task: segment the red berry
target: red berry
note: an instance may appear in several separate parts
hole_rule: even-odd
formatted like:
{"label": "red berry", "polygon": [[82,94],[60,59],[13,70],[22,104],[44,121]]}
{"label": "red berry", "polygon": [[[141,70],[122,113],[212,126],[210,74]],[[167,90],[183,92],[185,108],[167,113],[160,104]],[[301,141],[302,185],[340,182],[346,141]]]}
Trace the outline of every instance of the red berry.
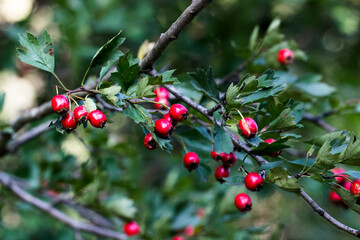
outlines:
{"label": "red berry", "polygon": [[72,112],[69,112],[63,117],[61,122],[64,130],[69,133],[74,129],[77,127],[77,122]]}
{"label": "red berry", "polygon": [[[165,104],[166,106],[170,106],[168,105],[170,104],[167,98],[156,97],[154,100],[154,101],[159,103],[155,103],[154,104],[154,108],[157,109],[166,109],[165,105],[164,107]],[[163,103],[161,104],[158,104],[161,103]],[[164,105],[161,105],[163,104],[164,104]]]}
{"label": "red berry", "polygon": [[341,185],[347,180],[343,177],[346,177],[346,175],[340,175],[342,173],[346,171],[342,168],[335,168],[330,170],[332,172],[333,172],[334,175],[339,175],[337,176],[335,178],[336,182]]}
{"label": "red berry", "polygon": [[103,128],[105,125],[107,121],[107,119],[104,113],[103,113],[99,110],[95,110],[91,112],[90,112],[89,116],[90,122],[94,127],[99,128]]}
{"label": "red berry", "polygon": [[176,236],[171,239],[173,240],[183,240],[185,239],[181,236]]}
{"label": "red berry", "polygon": [[169,93],[167,89],[163,87],[159,87],[155,88],[154,92],[157,96],[157,97],[161,98],[165,98],[165,99],[169,98]]}
{"label": "red berry", "polygon": [[342,187],[349,191],[351,191],[351,187],[352,183],[349,181],[345,180],[345,181],[342,186],[344,186]]}
{"label": "red berry", "polygon": [[164,119],[158,119],[155,123],[155,130],[158,135],[163,138],[167,138],[172,132],[173,131],[173,127],[171,123],[168,121]]}
{"label": "red berry", "polygon": [[185,229],[184,233],[185,235],[190,237],[194,235],[195,230],[193,226],[192,225],[188,225]]}
{"label": "red berry", "polygon": [[148,133],[145,137],[143,142],[146,148],[150,149],[148,150],[153,150],[157,148],[157,144],[153,137],[152,137],[151,133]]}
{"label": "red berry", "polygon": [[180,121],[186,120],[186,119],[188,115],[188,110],[183,105],[179,104],[173,104],[170,108],[169,113],[172,118],[173,119],[177,121],[178,122],[182,122]]}
{"label": "red berry", "polygon": [[232,152],[229,154],[223,153],[222,161],[225,166],[230,167],[234,166],[235,165],[237,161],[237,157],[235,153],[236,152]]}
{"label": "red berry", "polygon": [[79,106],[74,109],[74,116],[77,121],[81,124],[88,120],[89,113],[88,113],[87,109],[83,106]]}
{"label": "red berry", "polygon": [[218,161],[222,160],[222,159],[224,155],[223,151],[222,153],[216,153],[215,151],[211,151],[211,157],[216,161]]}
{"label": "red berry", "polygon": [[196,216],[199,218],[203,218],[205,215],[205,209],[203,208],[199,208],[196,212]]}
{"label": "red berry", "polygon": [[294,59],[294,53],[289,49],[284,48],[284,49],[279,50],[278,55],[278,62],[284,65],[287,65],[292,63]]}
{"label": "red berry", "polygon": [[[281,153],[281,151],[279,151],[272,153],[268,154],[268,156],[273,157],[278,157]],[[274,141],[275,143],[275,139],[267,139],[263,142],[265,142],[269,144],[273,143]]]}
{"label": "red berry", "polygon": [[124,224],[123,229],[124,233],[128,236],[132,236],[136,235],[140,232],[140,228],[138,224],[136,223],[138,222],[132,221],[130,222],[128,222]]}
{"label": "red berry", "polygon": [[222,178],[225,178],[229,177],[230,172],[230,168],[226,167],[226,166],[221,165],[217,167],[215,171],[215,178],[221,183],[222,183],[226,181]]}
{"label": "red berry", "polygon": [[334,203],[337,204],[343,203],[342,199],[341,198],[338,194],[331,190],[329,194],[329,200]]}
{"label": "red berry", "polygon": [[246,138],[250,138],[254,137],[257,133],[258,129],[256,122],[251,118],[249,117],[245,117],[247,118],[243,118],[240,122],[239,120],[239,128],[241,129],[242,133],[242,135]]}
{"label": "red berry", "polygon": [[69,109],[69,102],[67,98],[65,96],[61,95],[57,95],[53,97],[51,102],[53,111],[59,114],[64,115]]}
{"label": "red berry", "polygon": [[189,152],[184,155],[183,160],[185,167],[190,171],[197,168],[199,164],[199,159],[198,155],[194,152]]}
{"label": "red berry", "polygon": [[360,179],[357,179],[353,181],[350,188],[350,192],[354,195],[359,196],[360,192]]}
{"label": "red berry", "polygon": [[235,198],[235,206],[242,212],[247,212],[251,210],[252,204],[251,198],[246,194],[244,193],[239,193]]}
{"label": "red berry", "polygon": [[173,120],[170,115],[171,114],[167,113],[165,115],[164,113],[163,119],[168,120],[173,126],[174,128],[177,124],[177,121]]}
{"label": "red berry", "polygon": [[250,172],[252,173],[248,173],[245,178],[244,181],[246,188],[251,191],[259,191],[263,186],[264,180],[259,174],[255,172]]}

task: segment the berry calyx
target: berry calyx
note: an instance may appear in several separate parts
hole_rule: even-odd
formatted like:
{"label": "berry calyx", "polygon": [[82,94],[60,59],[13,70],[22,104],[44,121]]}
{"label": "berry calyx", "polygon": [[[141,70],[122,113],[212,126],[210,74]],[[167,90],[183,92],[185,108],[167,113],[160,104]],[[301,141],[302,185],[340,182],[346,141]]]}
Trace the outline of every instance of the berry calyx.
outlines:
{"label": "berry calyx", "polygon": [[186,120],[186,119],[188,115],[188,111],[186,107],[180,104],[173,104],[170,108],[169,113],[172,118],[173,119],[177,121],[178,122],[182,122],[180,121]]}
{"label": "berry calyx", "polygon": [[353,195],[358,196],[359,196],[360,192],[360,179],[357,179],[353,181],[350,188],[350,191]]}
{"label": "berry calyx", "polygon": [[223,151],[222,153],[216,153],[215,151],[211,151],[211,157],[216,161],[218,161],[222,160],[222,159],[224,155]]}
{"label": "berry calyx", "polygon": [[248,173],[245,178],[244,181],[246,188],[251,191],[259,191],[263,186],[264,180],[259,174],[255,172],[250,172],[252,173]]}
{"label": "berry calyx", "polygon": [[155,123],[155,131],[160,137],[164,138],[168,138],[168,136],[172,133],[173,129],[172,123],[165,119],[158,119]]}
{"label": "berry calyx", "polygon": [[333,169],[329,170],[332,172],[333,172],[334,175],[338,175],[338,176],[335,177],[336,182],[341,185],[347,180],[343,177],[346,177],[346,175],[339,175],[340,174],[346,171],[342,168],[335,168]]}
{"label": "berry calyx", "polygon": [[161,98],[165,98],[165,99],[169,98],[169,93],[167,89],[163,87],[159,87],[155,88],[154,92],[157,96],[157,97]]}
{"label": "berry calyx", "polygon": [[256,122],[251,118],[249,117],[247,117],[240,120],[238,125],[242,132],[242,135],[246,138],[250,138],[254,137],[257,133],[258,129]]}
{"label": "berry calyx", "polygon": [[171,239],[174,240],[184,240],[184,237],[180,236],[175,236]]}
{"label": "berry calyx", "polygon": [[61,95],[57,95],[53,97],[51,103],[53,111],[57,113],[58,114],[64,115],[69,109],[69,102],[67,98],[65,96]]}
{"label": "berry calyx", "polygon": [[[164,106],[165,105],[168,106],[169,106],[170,103],[169,102],[167,98],[157,97],[153,100],[156,102],[157,102],[159,103],[154,103],[154,108],[157,109],[166,109],[166,107]],[[161,104],[159,104],[160,102]],[[163,105],[162,104],[163,104],[165,104]]]}
{"label": "berry calyx", "polygon": [[168,120],[173,126],[174,128],[177,124],[177,120],[176,122],[174,119],[172,119],[169,113],[167,113],[163,115],[163,119]]}
{"label": "berry calyx", "polygon": [[145,137],[143,142],[146,148],[150,149],[148,150],[153,150],[157,148],[157,144],[153,137],[152,137],[151,133],[148,133]]}
{"label": "berry calyx", "polygon": [[89,113],[88,113],[87,109],[83,106],[79,106],[74,109],[74,116],[76,120],[77,121],[81,124],[88,120]]}
{"label": "berry calyx", "polygon": [[229,154],[224,153],[222,159],[223,164],[228,167],[231,167],[235,165],[237,161],[237,157],[235,153],[233,152],[232,152]]}
{"label": "berry calyx", "polygon": [[197,168],[199,164],[199,159],[198,155],[194,152],[189,152],[184,155],[183,160],[185,167],[190,171],[191,171]]}
{"label": "berry calyx", "polygon": [[294,53],[289,49],[283,48],[285,49],[280,49],[278,53],[278,62],[284,65],[286,65],[291,64],[294,60]]}
{"label": "berry calyx", "polygon": [[132,236],[136,235],[140,232],[140,228],[138,224],[136,223],[138,222],[132,221],[130,222],[128,222],[124,224],[123,229],[124,233],[128,236]]}
{"label": "berry calyx", "polygon": [[95,110],[91,112],[90,112],[89,116],[90,122],[94,127],[99,128],[103,128],[105,125],[107,121],[107,119],[104,113],[103,113],[99,110]]}
{"label": "berry calyx", "polygon": [[64,130],[69,133],[77,127],[77,122],[72,112],[68,112],[62,119],[61,122]]}
{"label": "berry calyx", "polygon": [[230,168],[229,168],[225,166],[221,165],[217,167],[215,171],[215,177],[220,183],[224,183],[226,181],[222,178],[226,178],[229,177],[230,173]]}
{"label": "berry calyx", "polygon": [[[278,157],[281,153],[281,151],[279,151],[272,153],[268,154],[268,156],[273,157]],[[267,139],[263,142],[269,143],[267,144],[270,144],[276,141],[275,139]]]}
{"label": "berry calyx", "polygon": [[245,213],[246,212],[250,211],[252,206],[252,202],[250,197],[247,194],[243,193],[239,193],[235,198],[235,205],[240,211]]}

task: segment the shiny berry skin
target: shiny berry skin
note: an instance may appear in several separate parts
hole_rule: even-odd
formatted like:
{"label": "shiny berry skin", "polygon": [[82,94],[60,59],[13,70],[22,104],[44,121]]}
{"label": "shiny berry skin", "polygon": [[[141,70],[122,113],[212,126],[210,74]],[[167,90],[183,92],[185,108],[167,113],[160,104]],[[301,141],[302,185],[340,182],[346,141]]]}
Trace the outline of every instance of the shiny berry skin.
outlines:
{"label": "shiny berry skin", "polygon": [[352,183],[351,182],[346,180],[342,185],[342,187],[349,191],[351,191],[351,187]]}
{"label": "shiny berry skin", "polygon": [[167,89],[163,87],[157,87],[159,88],[155,88],[154,92],[157,96],[157,97],[161,98],[165,98],[165,99],[169,98],[169,93]]}
{"label": "shiny berry skin", "polygon": [[218,161],[222,160],[222,159],[224,155],[224,153],[216,153],[215,151],[211,151],[211,157],[216,161]]}
{"label": "shiny berry skin", "polygon": [[171,114],[167,113],[165,115],[164,113],[163,119],[168,120],[173,126],[174,128],[177,124],[177,121],[173,120],[170,115]]}
{"label": "shiny berry skin", "polygon": [[332,172],[333,172],[334,175],[339,175],[335,177],[336,182],[341,185],[347,180],[343,177],[346,177],[346,175],[340,175],[340,174],[346,171],[342,168],[335,168],[330,170]]}
{"label": "shiny berry skin", "polygon": [[171,239],[173,240],[184,240],[184,237],[180,236],[176,236]]}
{"label": "shiny berry skin", "polygon": [[89,118],[90,122],[94,127],[99,128],[103,128],[105,125],[107,121],[107,119],[104,113],[103,113],[99,110],[95,110],[89,113]]}
{"label": "shiny berry skin", "polygon": [[64,115],[69,109],[69,102],[67,98],[65,96],[61,95],[57,95],[53,97],[51,103],[53,111],[57,113],[58,114]]}
{"label": "shiny berry skin", "polygon": [[[161,104],[155,103],[154,104],[154,108],[157,109],[166,109],[165,105],[164,107],[165,104],[167,106],[169,106],[170,103],[169,102],[167,98],[156,97],[154,100],[156,102],[163,103]],[[164,105],[161,105],[163,104],[164,104]]]}
{"label": "shiny berry skin", "polygon": [[61,122],[64,130],[69,133],[76,128],[78,123],[75,118],[72,112],[69,112],[62,118]]}
{"label": "shiny berry skin", "polygon": [[[279,151],[272,153],[268,154],[268,156],[273,157],[278,157],[281,153],[281,151]],[[276,141],[275,139],[267,139],[263,141],[267,143],[270,144]]]}
{"label": "shiny berry skin", "polygon": [[173,129],[173,127],[171,123],[167,120],[163,119],[158,119],[155,123],[155,131],[160,137],[164,138],[168,138],[168,136],[172,133]]}
{"label": "shiny berry skin", "polygon": [[294,60],[294,53],[289,49],[284,48],[284,49],[279,50],[278,55],[278,62],[284,65],[286,65],[291,64]]}
{"label": "shiny berry skin", "polygon": [[136,223],[138,222],[132,221],[130,222],[128,222],[124,224],[123,229],[124,233],[128,236],[132,236],[136,235],[140,232],[140,228],[138,224]]}
{"label": "shiny berry skin", "polygon": [[189,152],[184,155],[183,160],[185,167],[190,171],[191,171],[197,168],[199,164],[199,159],[198,155],[194,152]]}
{"label": "shiny berry skin", "polygon": [[264,180],[259,174],[255,172],[250,172],[252,173],[248,173],[245,178],[244,181],[246,188],[251,191],[259,191],[263,186]]}
{"label": "shiny berry skin", "polygon": [[74,109],[74,116],[77,121],[81,124],[88,120],[89,113],[88,113],[87,109],[83,106],[79,106]]}
{"label": "shiny berry skin", "polygon": [[229,154],[224,153],[222,159],[223,164],[228,167],[231,167],[235,165],[237,161],[237,157],[235,153],[233,152],[232,152]]}
{"label": "shiny berry skin", "polygon": [[184,233],[185,235],[190,237],[194,235],[195,230],[193,226],[191,225],[189,225],[185,228]]}
{"label": "shiny berry skin", "polygon": [[215,171],[215,177],[220,183],[224,183],[226,181],[222,178],[226,178],[229,177],[230,173],[230,168],[229,168],[225,166],[221,165],[217,167]]}
{"label": "shiny berry skin", "polygon": [[358,196],[359,196],[360,192],[360,179],[357,179],[353,181],[350,188],[350,191],[353,195]]}
{"label": "shiny berry skin", "polygon": [[185,106],[184,106],[180,104],[173,104],[170,108],[169,113],[172,118],[173,119],[177,121],[178,122],[182,122],[180,121],[186,120],[186,119],[188,115],[188,111]]}
{"label": "shiny berry skin", "polygon": [[157,148],[157,144],[155,140],[153,138],[151,134],[152,133],[148,133],[145,137],[143,142],[146,148],[150,149],[148,150],[153,150]]}
{"label": "shiny berry skin", "polygon": [[243,193],[239,193],[235,198],[235,205],[240,211],[245,213],[246,212],[250,211],[252,206],[252,202],[250,197],[247,194]]}
{"label": "shiny berry skin", "polygon": [[242,133],[243,136],[248,139],[253,137],[257,134],[258,128],[256,123],[252,118],[248,117],[241,119],[241,121],[239,121],[239,128],[241,129]]}
{"label": "shiny berry skin", "polygon": [[341,198],[338,194],[331,190],[329,194],[329,200],[332,202],[336,204],[339,204],[343,203],[342,199]]}

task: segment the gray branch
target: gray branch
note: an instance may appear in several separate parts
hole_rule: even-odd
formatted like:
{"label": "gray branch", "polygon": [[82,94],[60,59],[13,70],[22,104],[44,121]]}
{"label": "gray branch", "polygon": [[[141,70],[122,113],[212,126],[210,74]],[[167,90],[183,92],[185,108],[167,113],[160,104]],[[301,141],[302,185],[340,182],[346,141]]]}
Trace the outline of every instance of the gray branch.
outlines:
{"label": "gray branch", "polygon": [[337,129],[327,123],[323,120],[323,118],[331,114],[324,114],[317,117],[309,113],[305,113],[303,117],[303,119],[314,123],[315,124],[321,127],[325,130],[329,132],[332,132],[336,130]]}

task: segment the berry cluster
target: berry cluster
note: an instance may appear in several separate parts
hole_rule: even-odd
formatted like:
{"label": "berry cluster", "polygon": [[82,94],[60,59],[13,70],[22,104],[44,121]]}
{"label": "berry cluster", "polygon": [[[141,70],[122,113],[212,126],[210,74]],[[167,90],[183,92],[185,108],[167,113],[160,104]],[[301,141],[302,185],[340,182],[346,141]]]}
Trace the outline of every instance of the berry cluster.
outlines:
{"label": "berry cluster", "polygon": [[[346,171],[345,170],[341,168],[335,168],[331,170],[334,174],[335,176],[336,174],[335,179],[336,183],[345,188],[345,189],[350,191],[351,185],[352,185],[351,182],[346,179],[346,177],[347,176],[340,174]],[[346,206],[347,205],[344,205],[343,201],[339,195],[335,192],[332,189],[329,194],[329,200],[335,204]]]}
{"label": "berry cluster", "polygon": [[226,181],[222,178],[226,178],[229,177],[230,173],[230,167],[231,167],[235,165],[237,161],[237,157],[234,151],[228,154],[222,152],[220,153],[216,153],[215,151],[211,151],[211,156],[215,161],[222,162],[222,165],[220,165],[216,168],[215,173],[215,178],[221,183],[225,182]]}
{"label": "berry cluster", "polygon": [[[156,95],[156,99],[155,97],[154,101],[159,103],[154,103],[154,108],[157,109],[166,109],[165,105],[166,106],[169,106],[169,93],[166,88],[162,87],[158,87],[156,88],[155,88],[154,92]],[[162,104],[159,104],[160,103]]]}
{"label": "berry cluster", "polygon": [[72,113],[70,109],[70,104],[68,100],[65,96],[61,95],[57,95],[53,97],[51,102],[53,111],[62,116],[61,122],[64,130],[69,133],[76,128],[78,124],[84,124],[88,119],[92,125],[97,128],[102,128],[105,126],[107,119],[105,115],[99,110],[94,110],[89,113],[87,109],[83,106],[77,106]]}

